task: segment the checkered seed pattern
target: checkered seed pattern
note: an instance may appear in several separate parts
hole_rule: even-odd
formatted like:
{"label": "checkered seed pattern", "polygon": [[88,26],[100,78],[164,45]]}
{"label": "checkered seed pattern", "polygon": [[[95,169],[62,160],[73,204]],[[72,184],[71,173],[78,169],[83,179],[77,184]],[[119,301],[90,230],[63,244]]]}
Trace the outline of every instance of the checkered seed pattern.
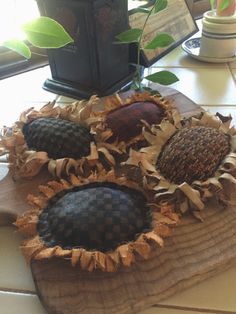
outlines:
{"label": "checkered seed pattern", "polygon": [[59,245],[63,248],[70,248],[81,247],[90,250],[99,250],[104,252],[115,249],[119,245],[134,240],[138,234],[149,230],[151,221],[150,211],[147,205],[146,199],[141,193],[126,187],[108,183],[101,184],[90,184],[86,186],[69,190],[63,195],[61,194],[52,200],[40,215],[38,226],[39,235],[48,247]]}
{"label": "checkered seed pattern", "polygon": [[209,127],[197,126],[198,127],[184,128],[176,132],[168,141],[164,147],[157,161],[157,167],[165,178],[176,184],[180,184],[184,182],[191,183],[196,180],[205,180],[213,176],[222,161],[230,151],[230,139],[227,135],[215,129]]}
{"label": "checkered seed pattern", "polygon": [[38,151],[44,151],[48,153],[49,158],[57,159],[60,158],[69,157],[77,159],[82,157],[88,155],[90,151],[90,142],[93,141],[93,137],[90,133],[88,129],[76,123],[69,121],[61,119],[53,118],[39,118],[29,123],[25,124],[22,130],[28,147],[31,149]]}
{"label": "checkered seed pattern", "polygon": [[108,113],[106,120],[107,126],[113,131],[113,135],[111,140],[115,140],[117,138],[121,141],[128,141],[141,133],[142,128],[143,124],[142,124],[141,120],[144,120],[150,124],[156,123],[160,123],[165,115],[164,109],[160,107],[156,104],[151,102],[137,102],[118,108]]}

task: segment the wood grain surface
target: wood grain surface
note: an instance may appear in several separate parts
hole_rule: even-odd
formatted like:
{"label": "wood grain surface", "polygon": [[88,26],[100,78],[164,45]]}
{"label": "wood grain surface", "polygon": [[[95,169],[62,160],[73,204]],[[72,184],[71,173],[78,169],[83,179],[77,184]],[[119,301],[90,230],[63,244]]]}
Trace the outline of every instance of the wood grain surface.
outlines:
{"label": "wood grain surface", "polygon": [[[209,203],[207,209],[203,211],[204,222],[202,223],[189,216],[185,216],[180,225],[174,229],[171,237],[166,239],[164,249],[156,248],[149,260],[141,260],[129,268],[121,268],[118,272],[110,274],[98,271],[91,273],[82,271],[77,267],[71,267],[69,261],[64,259],[54,259],[43,261],[34,261],[30,264],[37,291],[41,301],[50,314],[76,314],[80,313],[103,314],[113,313],[120,314],[136,313],[175,293],[187,288],[229,267],[236,259],[236,212],[234,208],[221,209],[217,203]],[[18,180],[14,182],[10,173],[0,182],[0,216],[14,217],[28,208],[25,198],[27,194],[36,192],[38,184],[46,182],[50,177],[45,171],[32,180]],[[167,98],[175,103],[182,115],[188,116],[198,113],[203,110],[185,96],[170,88],[163,88],[162,92]]]}
{"label": "wood grain surface", "polygon": [[122,268],[116,273],[105,273],[98,271],[91,273],[70,266],[69,261],[56,259],[45,261],[33,261],[31,267],[38,294],[48,313],[59,314],[71,314],[84,313],[108,314],[112,313],[121,314],[137,313],[141,310],[149,307],[166,298],[216,274],[229,267],[236,260],[236,212],[233,208],[221,209],[212,202],[203,213],[204,219],[202,223],[191,217],[185,217],[180,225],[174,229],[172,236],[165,240],[165,245],[163,249],[158,248],[154,251],[150,259],[140,261],[128,269]]}

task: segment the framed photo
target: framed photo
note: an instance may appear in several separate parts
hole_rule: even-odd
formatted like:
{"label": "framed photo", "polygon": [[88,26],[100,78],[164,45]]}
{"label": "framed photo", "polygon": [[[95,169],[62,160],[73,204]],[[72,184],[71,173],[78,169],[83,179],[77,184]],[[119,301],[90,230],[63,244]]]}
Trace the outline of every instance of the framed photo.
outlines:
{"label": "framed photo", "polygon": [[[169,0],[167,8],[161,11],[154,15],[150,16],[144,30],[144,33],[142,43],[142,47],[148,44],[157,34],[162,33],[167,33],[174,38],[174,43],[169,46],[165,48],[158,48],[151,50],[142,50],[141,55],[141,64],[146,67],[153,65],[157,60],[161,58],[194,34],[198,31],[197,25],[194,19],[191,14],[186,2],[183,0]],[[143,28],[147,14],[145,13],[136,12],[134,8],[129,11],[129,23],[131,28]],[[135,43],[130,46],[130,63],[137,63],[137,47]],[[147,8],[153,5],[154,1],[135,1],[141,4],[145,2],[148,4],[141,6]],[[134,0],[130,0],[131,2]]]}

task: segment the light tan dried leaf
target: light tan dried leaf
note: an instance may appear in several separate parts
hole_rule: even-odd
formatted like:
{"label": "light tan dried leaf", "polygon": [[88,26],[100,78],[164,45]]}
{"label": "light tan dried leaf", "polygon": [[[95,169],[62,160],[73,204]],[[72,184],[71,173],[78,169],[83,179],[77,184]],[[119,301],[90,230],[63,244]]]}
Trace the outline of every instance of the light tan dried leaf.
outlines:
{"label": "light tan dried leaf", "polygon": [[77,265],[79,261],[82,254],[82,253],[81,249],[72,249],[72,252],[71,263],[73,267]]}
{"label": "light tan dried leaf", "polygon": [[193,210],[192,213],[195,218],[201,222],[205,221],[204,220],[200,212],[196,210]]}
{"label": "light tan dried leaf", "polygon": [[19,121],[25,123],[29,122],[28,121],[27,116],[27,114],[33,110],[34,108],[35,107],[30,107],[30,108],[22,112],[20,115]]}
{"label": "light tan dried leaf", "polygon": [[98,148],[98,151],[102,153],[107,161],[113,166],[115,166],[115,160],[114,158],[105,147],[102,147]]}
{"label": "light tan dried leaf", "polygon": [[52,174],[53,177],[56,177],[56,160],[53,160],[51,159],[48,164],[48,170],[50,174]]}
{"label": "light tan dried leaf", "polygon": [[117,248],[117,252],[119,253],[121,260],[124,266],[130,267],[129,266],[135,261],[134,256],[131,250],[130,244],[125,244],[123,245],[122,245]]}
{"label": "light tan dried leaf", "polygon": [[40,236],[35,236],[35,237],[28,240],[24,241],[22,246],[21,247],[22,252],[25,257],[27,262],[29,263],[30,262],[32,258],[34,258],[36,254],[37,254],[45,248],[42,242],[39,237]]}
{"label": "light tan dried leaf", "polygon": [[91,263],[92,265],[93,253],[85,250],[82,251],[81,249],[82,255],[81,253],[80,261],[80,265],[83,270],[89,270],[90,268]]}
{"label": "light tan dried leaf", "polygon": [[217,116],[214,115],[206,111],[204,111],[202,116],[200,120],[199,121],[199,125],[202,125],[210,127],[217,129],[219,129],[222,124],[222,123]]}
{"label": "light tan dried leaf", "polygon": [[201,201],[201,197],[199,191],[198,191],[194,189],[188,184],[184,182],[184,183],[178,186],[178,187],[191,201],[199,210],[202,210],[205,206],[203,202]]}
{"label": "light tan dried leaf", "polygon": [[23,177],[32,177],[39,173],[39,172],[43,166],[43,165],[47,163],[49,159],[48,158],[46,153],[42,152],[35,152],[29,156],[25,162],[25,163],[19,170],[20,175]]}
{"label": "light tan dried leaf", "polygon": [[44,208],[44,207],[47,202],[47,198],[46,198],[42,196],[38,197],[40,196],[35,196],[31,194],[30,193],[27,197],[27,202],[31,205],[36,206],[41,209]]}
{"label": "light tan dried leaf", "polygon": [[37,210],[32,210],[28,212],[26,212],[28,213],[18,217],[15,223],[15,224],[21,233],[28,236],[33,236],[37,234],[37,229],[38,217],[39,211]]}
{"label": "light tan dried leaf", "polygon": [[39,185],[38,187],[39,191],[45,195],[48,199],[54,196],[55,194],[54,190],[47,186]]}
{"label": "light tan dried leaf", "polygon": [[103,253],[99,251],[95,251],[97,252],[94,252],[95,263],[96,267],[97,269],[97,267],[102,270],[106,270],[106,255]]}
{"label": "light tan dried leaf", "polygon": [[144,242],[140,242],[142,241],[138,242],[134,242],[132,246],[135,252],[136,252],[145,259],[148,259],[150,255],[151,249],[148,243]]}
{"label": "light tan dried leaf", "polygon": [[89,161],[95,161],[99,159],[97,148],[96,144],[93,142],[91,142],[90,145],[90,155],[85,158]]}
{"label": "light tan dried leaf", "polygon": [[69,182],[63,179],[60,179],[60,181],[63,186],[63,190],[66,189],[72,188],[71,187],[71,186]]}
{"label": "light tan dried leaf", "polygon": [[112,251],[114,252],[109,252],[108,255],[111,259],[113,262],[114,260],[115,265],[119,265],[120,263],[120,256],[118,252],[116,251]]}
{"label": "light tan dried leaf", "polygon": [[167,237],[171,236],[172,232],[172,230],[166,225],[159,223],[154,227],[154,232],[161,237]]}
{"label": "light tan dried leaf", "polygon": [[117,270],[118,264],[116,264],[112,258],[108,255],[105,255],[105,265],[106,265],[105,267],[106,271],[112,273],[110,272],[115,272]]}
{"label": "light tan dried leaf", "polygon": [[72,250],[63,249],[59,246],[57,246],[55,247],[54,256],[59,257],[67,257],[71,255],[72,251]]}
{"label": "light tan dried leaf", "polygon": [[117,93],[108,97],[105,97],[102,102],[103,102],[103,105],[105,110],[109,110],[109,111],[119,107],[123,105],[123,102],[118,94]]}
{"label": "light tan dried leaf", "polygon": [[46,184],[53,189],[54,193],[57,193],[63,190],[63,188],[62,184],[57,181],[50,181]]}
{"label": "light tan dried leaf", "polygon": [[158,244],[162,247],[163,247],[164,243],[163,239],[153,231],[151,231],[149,232],[144,234],[144,235],[147,240],[151,240]]}
{"label": "light tan dried leaf", "polygon": [[79,186],[83,183],[82,182],[79,178],[79,177],[73,174],[70,174],[70,181],[73,186]]}

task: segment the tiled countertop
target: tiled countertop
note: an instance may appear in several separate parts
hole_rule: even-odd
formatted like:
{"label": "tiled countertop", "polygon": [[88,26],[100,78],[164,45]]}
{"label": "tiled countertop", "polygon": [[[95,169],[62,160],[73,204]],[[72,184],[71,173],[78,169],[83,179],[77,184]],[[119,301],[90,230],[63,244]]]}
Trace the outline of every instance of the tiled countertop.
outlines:
{"label": "tiled countertop", "polygon": [[[165,68],[172,71],[179,77],[180,81],[172,86],[179,91],[207,110],[227,115],[230,112],[236,125],[236,62],[217,64],[204,63],[193,59],[178,47],[161,60],[153,67],[152,71]],[[26,264],[19,250],[20,236],[15,231],[14,227],[2,226],[0,230],[0,314],[46,314],[37,297],[29,268]],[[217,314],[224,313],[236,313],[236,300],[235,296],[236,284],[236,266],[219,275],[161,302],[154,307],[141,312],[145,314],[186,314],[213,313]],[[23,110],[31,106],[40,107],[47,102],[54,99],[55,95],[44,91],[41,87],[44,80],[50,76],[50,69],[47,67],[4,80],[0,82],[1,111],[0,118],[0,126],[12,124]],[[72,102],[70,98],[59,97],[58,102]]]}

